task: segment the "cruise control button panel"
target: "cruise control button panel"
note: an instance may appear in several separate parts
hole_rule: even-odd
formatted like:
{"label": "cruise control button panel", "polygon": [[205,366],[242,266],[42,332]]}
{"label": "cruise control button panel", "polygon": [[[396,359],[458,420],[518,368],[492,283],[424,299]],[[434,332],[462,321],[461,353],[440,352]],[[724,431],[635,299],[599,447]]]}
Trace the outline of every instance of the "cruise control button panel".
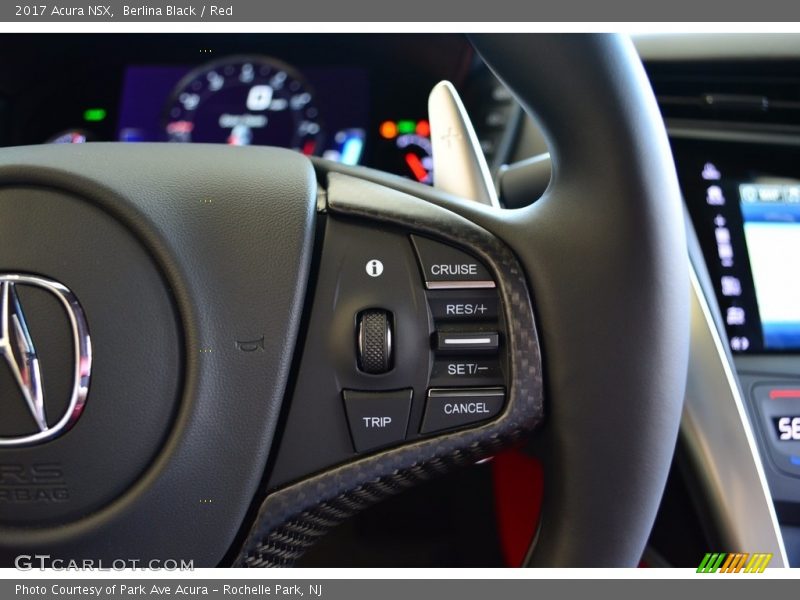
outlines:
{"label": "cruise control button panel", "polygon": [[343,390],[343,398],[355,450],[360,453],[396,444],[405,440],[413,394],[412,388],[403,390],[379,392],[368,391]]}
{"label": "cruise control button panel", "polygon": [[424,418],[421,429],[421,433],[430,433],[442,431],[479,423],[491,419],[500,413],[505,401],[505,391],[501,386],[491,388],[433,388],[429,390]]}
{"label": "cruise control button panel", "polygon": [[471,257],[462,254],[461,264],[474,263],[475,280],[458,280],[454,277],[446,281],[448,287],[438,288],[430,285],[441,256],[455,259],[449,246],[444,247],[428,239],[412,236],[418,255],[427,287],[426,296],[435,331],[431,338],[434,360],[428,384],[425,410],[418,434],[426,436],[458,428],[480,424],[498,416],[504,407],[506,396],[507,353],[503,343],[505,325],[499,294],[492,281],[492,289],[476,289],[471,285],[490,275],[484,266]]}

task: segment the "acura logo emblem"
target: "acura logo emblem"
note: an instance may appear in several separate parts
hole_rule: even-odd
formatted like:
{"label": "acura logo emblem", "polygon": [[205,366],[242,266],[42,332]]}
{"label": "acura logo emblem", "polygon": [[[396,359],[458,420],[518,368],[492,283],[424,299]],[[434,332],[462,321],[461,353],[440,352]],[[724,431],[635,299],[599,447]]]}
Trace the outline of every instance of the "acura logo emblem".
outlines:
{"label": "acura logo emblem", "polygon": [[[77,421],[84,407],[88,390],[92,360],[90,339],[84,314],[74,294],[63,285],[55,281],[39,277],[16,274],[0,274],[0,369],[6,364],[16,382],[24,402],[38,429],[35,433],[25,432],[15,437],[0,437],[0,447],[32,445],[49,440],[65,432]],[[55,296],[64,309],[72,334],[74,368],[70,400],[64,413],[56,416],[47,414],[43,382],[43,372],[19,296],[17,287],[28,286],[42,289]],[[15,402],[16,398],[0,397],[0,420],[4,411],[3,405],[7,402]]]}

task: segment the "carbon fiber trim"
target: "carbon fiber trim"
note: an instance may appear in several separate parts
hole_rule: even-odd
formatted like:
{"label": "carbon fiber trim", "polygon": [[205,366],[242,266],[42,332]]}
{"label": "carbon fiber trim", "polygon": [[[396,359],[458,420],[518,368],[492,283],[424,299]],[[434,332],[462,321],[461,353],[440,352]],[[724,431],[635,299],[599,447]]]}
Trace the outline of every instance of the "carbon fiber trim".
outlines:
{"label": "carbon fiber trim", "polygon": [[289,567],[318,539],[332,528],[367,507],[405,489],[457,467],[471,464],[520,439],[540,423],[544,415],[541,353],[527,283],[522,269],[510,249],[486,230],[448,210],[403,193],[359,179],[337,174],[329,174],[328,209],[332,214],[392,224],[412,232],[428,234],[468,249],[485,263],[494,274],[501,297],[507,325],[510,362],[510,386],[507,407],[499,418],[483,426],[439,436],[382,452],[338,467],[277,490],[269,489],[234,565],[238,567]]}

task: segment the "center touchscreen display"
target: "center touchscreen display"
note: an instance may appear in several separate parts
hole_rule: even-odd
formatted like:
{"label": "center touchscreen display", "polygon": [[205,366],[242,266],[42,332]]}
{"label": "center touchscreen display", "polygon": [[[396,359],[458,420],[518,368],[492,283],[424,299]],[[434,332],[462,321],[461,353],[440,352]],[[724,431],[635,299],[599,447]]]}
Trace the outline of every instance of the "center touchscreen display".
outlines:
{"label": "center touchscreen display", "polygon": [[672,141],[683,194],[712,280],[732,351],[737,353],[800,352],[800,146],[684,139]]}
{"label": "center touchscreen display", "polygon": [[768,349],[787,349],[800,348],[800,183],[772,183],[768,182],[741,183],[738,187],[744,232],[760,319],[764,347]]}

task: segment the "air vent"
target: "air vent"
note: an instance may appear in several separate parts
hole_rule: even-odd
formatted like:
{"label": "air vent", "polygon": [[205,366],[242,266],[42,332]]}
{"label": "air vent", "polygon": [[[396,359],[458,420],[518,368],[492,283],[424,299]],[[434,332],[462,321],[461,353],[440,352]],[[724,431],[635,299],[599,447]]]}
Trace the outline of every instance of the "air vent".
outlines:
{"label": "air vent", "polygon": [[708,64],[657,64],[648,66],[648,72],[662,112],[665,118],[695,119],[794,125],[800,125],[800,64],[795,62],[745,63],[725,63]]}

